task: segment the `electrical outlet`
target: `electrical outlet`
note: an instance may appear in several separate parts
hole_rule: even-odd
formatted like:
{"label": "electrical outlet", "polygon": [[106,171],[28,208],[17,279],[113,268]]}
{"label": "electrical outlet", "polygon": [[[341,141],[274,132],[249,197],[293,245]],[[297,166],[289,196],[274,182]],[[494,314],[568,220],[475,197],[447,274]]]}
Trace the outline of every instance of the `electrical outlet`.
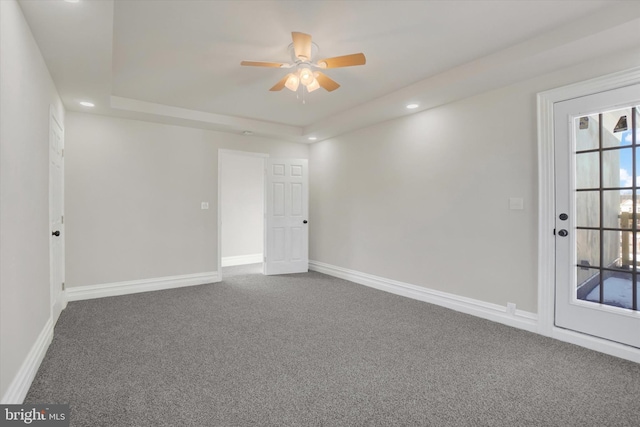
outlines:
{"label": "electrical outlet", "polygon": [[515,315],[516,309],[516,304],[514,303],[509,303],[511,302],[507,303],[507,313],[513,316]]}
{"label": "electrical outlet", "polygon": [[201,205],[201,209],[204,210],[209,209],[209,203],[207,202],[202,202]]}

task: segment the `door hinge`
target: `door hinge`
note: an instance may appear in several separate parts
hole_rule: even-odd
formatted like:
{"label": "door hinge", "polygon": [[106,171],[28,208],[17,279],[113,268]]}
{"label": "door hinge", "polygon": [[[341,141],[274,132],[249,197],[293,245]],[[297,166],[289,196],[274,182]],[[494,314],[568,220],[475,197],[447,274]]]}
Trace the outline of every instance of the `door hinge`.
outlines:
{"label": "door hinge", "polygon": [[554,237],[556,234],[556,230],[554,227],[553,233]]}
{"label": "door hinge", "polygon": [[267,262],[267,259],[265,255],[264,260],[264,262]]}
{"label": "door hinge", "polygon": [[61,152],[61,157],[64,157],[64,149],[62,149]]}
{"label": "door hinge", "polygon": [[64,217],[62,214],[61,219],[61,224],[64,224]]}
{"label": "door hinge", "polygon": [[62,282],[62,289],[64,292],[65,288],[65,282]]}

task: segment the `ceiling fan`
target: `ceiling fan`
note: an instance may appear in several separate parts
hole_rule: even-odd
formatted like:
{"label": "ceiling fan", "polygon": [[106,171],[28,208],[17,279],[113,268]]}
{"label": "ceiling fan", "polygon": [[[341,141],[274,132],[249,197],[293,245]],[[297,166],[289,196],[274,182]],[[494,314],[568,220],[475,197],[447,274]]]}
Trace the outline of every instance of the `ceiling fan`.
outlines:
{"label": "ceiling fan", "polygon": [[339,84],[320,71],[314,71],[314,69],[326,69],[362,65],[366,64],[366,59],[364,53],[359,53],[313,61],[318,51],[318,46],[312,40],[311,35],[299,32],[292,32],[293,43],[289,46],[292,62],[288,63],[249,61],[242,61],[241,66],[250,66],[295,69],[284,77],[269,90],[272,91],[279,91],[285,88],[296,92],[301,84],[309,93],[321,87],[330,92],[339,88]]}

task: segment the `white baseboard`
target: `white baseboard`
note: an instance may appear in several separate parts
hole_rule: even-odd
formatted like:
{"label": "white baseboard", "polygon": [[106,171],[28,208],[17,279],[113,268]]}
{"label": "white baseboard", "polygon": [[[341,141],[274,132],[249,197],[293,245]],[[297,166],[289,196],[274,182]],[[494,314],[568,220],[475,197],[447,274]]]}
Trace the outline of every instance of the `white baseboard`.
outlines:
{"label": "white baseboard", "polygon": [[441,306],[489,320],[533,332],[537,332],[537,314],[517,309],[513,315],[508,313],[506,307],[495,304],[473,299],[393,280],[319,262],[309,260],[309,269],[315,271],[395,294]]}
{"label": "white baseboard", "polygon": [[603,339],[577,332],[560,328],[554,326],[549,334],[544,333],[542,334],[561,341],[573,344],[613,356],[634,362],[640,363],[640,349]]}
{"label": "white baseboard", "polygon": [[144,292],[198,285],[220,282],[220,277],[218,272],[206,272],[193,274],[163,277],[103,284],[66,288],[66,297],[67,301],[74,301],[106,297],[123,295]]}
{"label": "white baseboard", "polygon": [[221,266],[224,267],[242,265],[260,263],[262,263],[264,258],[262,252],[257,254],[222,257],[221,262]]}
{"label": "white baseboard", "polygon": [[54,326],[51,318],[49,318],[32,347],[5,393],[2,397],[1,404],[22,404],[28,392],[51,342],[53,337]]}

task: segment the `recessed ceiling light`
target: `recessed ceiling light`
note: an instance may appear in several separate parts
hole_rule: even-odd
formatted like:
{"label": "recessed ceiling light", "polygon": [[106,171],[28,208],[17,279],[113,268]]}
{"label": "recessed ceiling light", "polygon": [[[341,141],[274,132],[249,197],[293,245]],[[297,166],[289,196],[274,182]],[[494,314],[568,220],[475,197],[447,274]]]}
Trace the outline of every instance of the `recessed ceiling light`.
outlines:
{"label": "recessed ceiling light", "polygon": [[309,137],[308,136],[308,140],[312,141],[316,141],[317,139],[317,137],[313,136]]}
{"label": "recessed ceiling light", "polygon": [[409,109],[414,109],[419,107],[419,105],[414,103],[415,104],[410,104],[406,105],[406,108]]}
{"label": "recessed ceiling light", "polygon": [[243,135],[253,135],[253,132],[251,131],[245,130],[247,131],[243,131]]}
{"label": "recessed ceiling light", "polygon": [[77,3],[81,0],[65,0],[65,2],[72,3]]}
{"label": "recessed ceiling light", "polygon": [[95,105],[94,103],[86,101],[82,101],[81,100],[80,105],[87,107],[94,107]]}

